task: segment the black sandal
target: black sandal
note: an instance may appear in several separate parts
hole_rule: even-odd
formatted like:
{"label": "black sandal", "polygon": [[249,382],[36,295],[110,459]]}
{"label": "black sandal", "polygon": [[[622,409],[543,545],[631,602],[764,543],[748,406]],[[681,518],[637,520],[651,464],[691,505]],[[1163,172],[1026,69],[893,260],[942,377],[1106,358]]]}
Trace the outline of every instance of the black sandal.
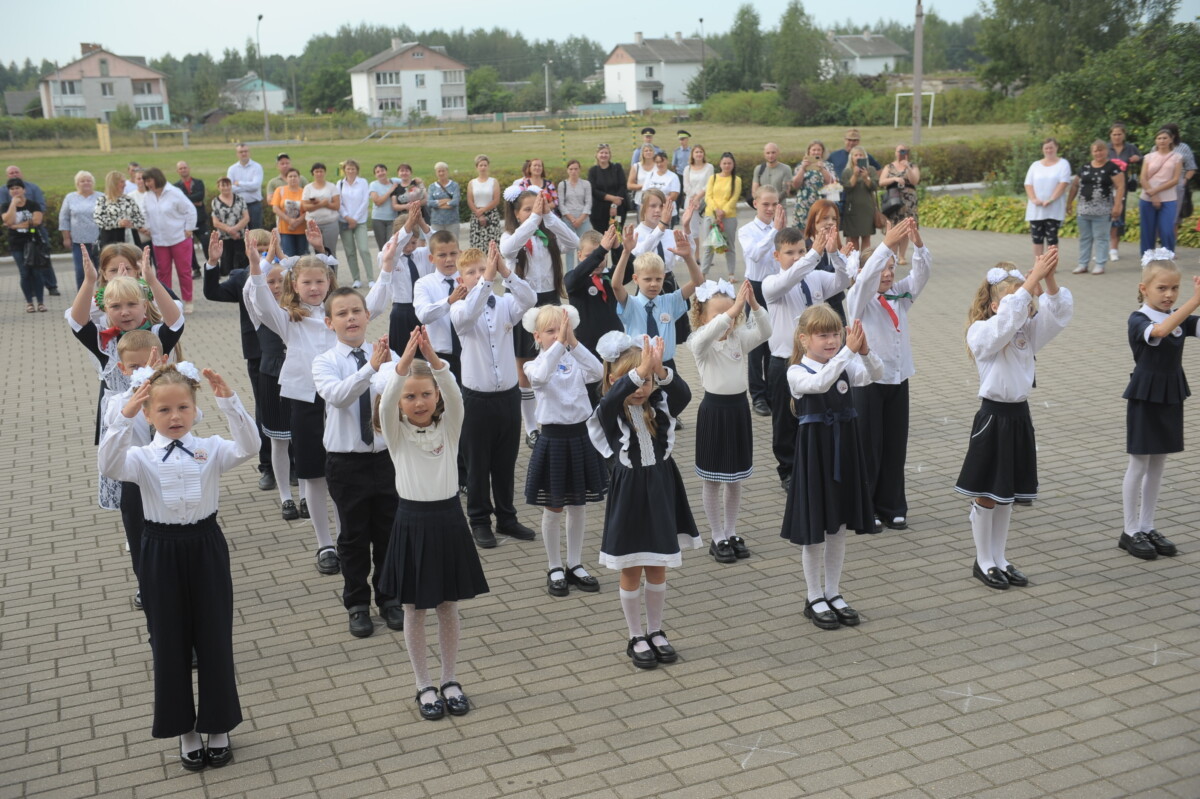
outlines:
{"label": "black sandal", "polygon": [[860,622],[860,617],[859,613],[847,604],[847,607],[839,609],[833,604],[836,600],[841,599],[845,601],[841,594],[825,600],[841,624],[847,626],[857,626]]}
{"label": "black sandal", "polygon": [[[442,699],[438,695],[437,689],[433,686],[429,686],[418,691],[415,700],[418,706],[421,717],[426,720],[437,720],[443,718],[445,714],[445,704]],[[434,701],[430,703],[421,703],[421,696],[428,692],[432,692],[436,695]]]}
{"label": "black sandal", "polygon": [[577,575],[574,570],[583,568],[581,564],[569,567],[566,573],[566,580],[570,585],[574,585],[580,590],[586,592],[598,592],[600,588],[597,578],[589,574]]}
{"label": "black sandal", "polygon": [[[561,567],[555,567],[547,571],[547,591],[551,596],[560,597],[565,597],[569,595],[569,589],[566,576],[566,571]],[[556,572],[564,575],[556,579],[552,575]]]}
{"label": "black sandal", "polygon": [[455,681],[449,681],[442,684],[440,688],[446,709],[451,715],[458,716],[466,715],[470,709],[470,702],[465,693],[458,697],[449,697],[444,694],[448,687],[455,687],[462,691],[462,685]]}

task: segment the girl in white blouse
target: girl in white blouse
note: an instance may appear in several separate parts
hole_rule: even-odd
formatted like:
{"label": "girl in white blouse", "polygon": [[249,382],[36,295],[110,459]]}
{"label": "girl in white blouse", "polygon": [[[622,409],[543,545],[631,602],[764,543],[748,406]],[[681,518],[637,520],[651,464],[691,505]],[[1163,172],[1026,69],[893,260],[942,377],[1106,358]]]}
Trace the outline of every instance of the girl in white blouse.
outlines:
{"label": "girl in white blouse", "polygon": [[[575,339],[574,329],[579,323],[579,314],[573,306],[545,306],[532,308],[524,314],[523,325],[533,336],[541,354],[523,368],[537,396],[537,419],[542,431],[531,453],[525,486],[526,503],[543,507],[541,529],[548,560],[547,591],[552,597],[568,596],[570,584],[585,592],[599,591],[598,581],[581,566],[585,523],[585,503],[603,500],[609,478],[602,458],[591,444],[586,423],[592,412],[586,385],[600,381],[603,371],[600,361]],[[564,570],[560,546],[563,509],[566,513],[567,564]]]}
{"label": "girl in white blouse", "polygon": [[[232,641],[233,595],[228,547],[216,520],[221,475],[248,461],[260,448],[258,426],[222,378],[210,369],[202,371],[229,422],[232,441],[216,436],[202,438],[192,435],[200,373],[189,363],[136,370],[133,380],[141,382],[100,443],[98,460],[101,472],[112,479],[138,483],[146,518],[141,547],[140,588],[151,636],[154,671],[154,714],[152,735],[157,738],[180,737],[181,764],[189,770],[224,766],[233,759],[228,733],[242,721],[234,670]],[[151,444],[134,446],[135,429],[140,415],[156,429]],[[192,693],[191,661],[194,650],[201,691],[198,709]]]}
{"label": "girl in white blouse", "polygon": [[[399,502],[380,578],[379,589],[403,603],[405,640],[417,687],[416,701],[421,717],[428,720],[469,713],[470,703],[454,676],[459,638],[458,602],[489,591],[459,498],[457,461],[463,421],[462,395],[447,364],[439,358],[423,327],[415,327],[379,399],[376,427],[383,435],[394,464]],[[428,609],[436,609],[442,676],[440,689],[431,684],[426,657],[425,616]],[[426,362],[413,361],[419,349]]]}
{"label": "girl in white blouse", "polygon": [[[750,351],[769,339],[772,327],[766,309],[759,305],[749,282],[745,280],[737,291],[725,280],[717,282],[709,280],[697,287],[692,312],[693,332],[687,343],[693,354],[705,393],[697,415],[696,438],[696,472],[703,482],[702,494],[704,510],[713,532],[709,552],[720,563],[731,563],[751,555],[743,538],[735,533],[741,486],[753,473],[753,453],[746,360]],[[739,325],[748,306],[747,324]]]}

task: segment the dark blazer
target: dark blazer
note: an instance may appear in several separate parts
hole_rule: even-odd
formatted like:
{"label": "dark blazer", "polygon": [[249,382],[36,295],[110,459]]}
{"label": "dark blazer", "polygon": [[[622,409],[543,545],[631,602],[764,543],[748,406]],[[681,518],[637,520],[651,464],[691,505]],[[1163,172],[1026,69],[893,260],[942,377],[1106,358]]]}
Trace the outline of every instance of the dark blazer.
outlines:
{"label": "dark blazer", "polygon": [[575,332],[578,340],[590,351],[595,352],[596,341],[606,333],[615,330],[623,330],[623,326],[616,312],[616,302],[609,277],[602,274],[601,280],[604,291],[599,290],[592,279],[592,271],[608,257],[609,251],[602,246],[598,246],[563,278],[570,304],[579,312],[580,322]]}
{"label": "dark blazer", "polygon": [[226,280],[221,281],[219,268],[209,268],[205,265],[201,267],[203,271],[203,295],[208,300],[218,302],[238,302],[243,356],[247,360],[260,359],[262,355],[258,336],[248,314],[243,301],[243,290],[249,274],[247,267],[231,271]]}

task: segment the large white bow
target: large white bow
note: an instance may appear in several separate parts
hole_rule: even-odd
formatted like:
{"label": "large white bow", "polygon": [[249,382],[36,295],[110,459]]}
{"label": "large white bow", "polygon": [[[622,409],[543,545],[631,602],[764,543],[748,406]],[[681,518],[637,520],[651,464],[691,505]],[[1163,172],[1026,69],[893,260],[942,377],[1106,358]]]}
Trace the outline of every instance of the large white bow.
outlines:
{"label": "large white bow", "polygon": [[716,294],[724,294],[732,298],[736,298],[736,291],[731,283],[724,279],[718,281],[706,280],[705,282],[697,286],[695,290],[695,297],[700,302],[707,302]]}
{"label": "large white bow", "polygon": [[1143,267],[1153,261],[1173,261],[1175,257],[1175,253],[1169,249],[1160,247],[1152,250],[1148,250],[1144,252],[1141,259],[1141,263]]}

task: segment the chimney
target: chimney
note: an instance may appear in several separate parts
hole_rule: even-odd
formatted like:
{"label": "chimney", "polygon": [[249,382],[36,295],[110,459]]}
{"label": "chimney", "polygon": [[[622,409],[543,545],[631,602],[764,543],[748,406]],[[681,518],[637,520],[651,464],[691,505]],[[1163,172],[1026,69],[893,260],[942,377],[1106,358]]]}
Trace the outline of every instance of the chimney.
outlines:
{"label": "chimney", "polygon": [[92,43],[80,43],[81,55],[85,56],[89,54],[103,49],[102,44]]}
{"label": "chimney", "polygon": [[872,34],[868,28],[864,28],[862,31],[862,38],[868,42],[871,38]]}
{"label": "chimney", "polygon": [[683,45],[683,40],[682,33],[679,31],[675,32],[674,40],[677,45]]}
{"label": "chimney", "polygon": [[402,39],[393,37],[391,40],[391,50],[399,50],[403,45]]}
{"label": "chimney", "polygon": [[643,33],[640,31],[634,33],[634,45],[643,45],[644,41]]}

